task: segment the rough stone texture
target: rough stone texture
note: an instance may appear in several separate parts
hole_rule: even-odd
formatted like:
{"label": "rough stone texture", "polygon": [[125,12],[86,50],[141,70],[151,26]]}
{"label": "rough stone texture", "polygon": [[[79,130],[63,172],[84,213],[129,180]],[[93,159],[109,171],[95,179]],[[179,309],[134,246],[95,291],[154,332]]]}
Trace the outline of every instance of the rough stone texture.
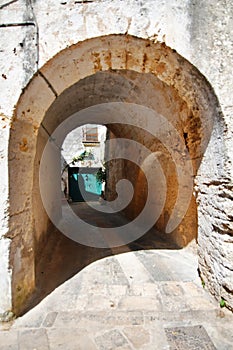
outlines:
{"label": "rough stone texture", "polygon": [[[141,144],[145,145],[151,152],[156,152],[164,174],[166,177],[166,202],[159,218],[155,224],[156,229],[160,232],[161,236],[166,237],[165,230],[175,204],[178,191],[182,191],[177,180],[176,168],[174,164],[174,160],[169,152],[171,149],[176,150],[182,145],[177,146],[176,141],[170,143],[170,148],[168,151],[158,139],[139,129],[122,125],[108,126],[114,133],[112,138],[121,137],[135,140]],[[148,191],[154,192],[154,202],[158,201],[160,184],[161,180],[153,167],[153,160],[143,164],[144,168],[144,172],[130,162],[118,160],[112,162],[109,168],[109,176],[107,190],[107,196],[111,201],[116,195],[116,184],[121,178],[130,180],[134,187],[134,196],[131,202],[124,211],[126,216],[134,219],[140,214],[147,200]],[[167,238],[181,247],[186,245],[197,236],[197,225],[196,204],[193,196],[190,201],[189,207],[181,223]],[[191,136],[192,132],[187,125],[188,123],[185,114],[189,112],[182,104],[182,108],[174,98],[172,101],[172,107],[176,107],[171,111],[166,111],[161,109],[160,113],[164,115],[168,114],[173,117],[172,122],[180,133],[183,140],[183,125],[179,118],[181,113],[187,130]],[[198,156],[195,152],[197,142],[197,138],[190,136],[189,147],[190,153],[194,159],[193,166],[195,169]],[[148,188],[146,178],[144,174],[150,175],[154,182],[154,188]],[[158,92],[158,86],[155,90],[162,107],[165,105],[163,98]],[[140,161],[141,154],[140,150],[133,148],[134,156],[136,153]],[[186,203],[186,196],[184,196],[182,203]],[[151,212],[153,212],[153,206],[151,206]]]}
{"label": "rough stone texture", "polygon": [[[224,1],[212,3],[209,1],[202,2],[201,11],[196,7],[192,5],[192,34],[191,38],[193,45],[192,50],[193,62],[208,79],[214,88],[219,100],[224,116],[224,120],[220,129],[216,128],[213,132],[217,137],[212,139],[205,154],[205,160],[200,167],[197,179],[198,187],[199,244],[200,268],[202,275],[210,290],[219,297],[227,299],[232,308],[233,298],[233,287],[231,281],[233,280],[232,259],[233,209],[232,184],[233,164],[232,141],[233,132],[232,115],[232,97],[230,91],[232,91],[232,78],[228,81],[232,68],[233,47],[231,35],[232,29],[232,22],[233,6]],[[212,35],[206,35],[209,31],[210,25]],[[215,63],[210,65],[209,62],[212,62],[214,56]]]}
{"label": "rough stone texture", "polygon": [[[1,116],[0,135],[1,198],[0,211],[1,254],[3,258],[0,273],[2,283],[0,312],[12,308],[10,281],[12,268],[13,292],[13,302],[18,313],[34,286],[34,266],[37,254],[41,247],[37,242],[45,242],[49,223],[38,196],[38,164],[43,145],[48,135],[41,138],[41,123],[44,119],[45,125],[50,132],[65,118],[71,114],[94,104],[116,99],[119,89],[109,96],[107,92],[108,88],[99,77],[93,80],[97,85],[90,100],[86,99],[90,92],[86,78],[100,71],[119,70],[131,70],[141,73],[151,73],[178,94],[192,117],[187,124],[183,121],[183,131],[189,134],[188,143],[193,146],[192,157],[197,159],[194,163],[197,171],[196,190],[198,209],[198,234],[200,271],[210,291],[219,299],[223,297],[233,307],[232,263],[232,175],[233,171],[232,136],[233,131],[232,104],[232,38],[232,23],[233,4],[227,0],[215,1],[133,1],[108,0],[87,2],[69,0],[65,1],[20,0],[7,2],[0,0],[0,7],[0,109]],[[127,34],[140,38],[151,39],[151,49],[148,41],[138,40],[123,35],[118,37],[103,37],[111,34]],[[75,84],[79,84],[78,88],[83,90],[81,100],[75,102]],[[21,91],[39,68],[41,69],[21,95]],[[129,97],[130,102],[138,102],[136,93]],[[197,130],[200,142],[195,145],[194,137]],[[210,86],[194,67],[198,68],[209,82]],[[89,38],[101,37],[101,39],[80,42]],[[9,255],[9,239],[13,241]],[[84,79],[87,84],[82,86],[80,79]],[[214,91],[218,95],[219,105],[215,98]],[[167,46],[177,51],[181,56],[170,50]],[[151,90],[147,86],[149,101]],[[191,62],[194,66],[189,65],[183,58]],[[126,85],[122,90],[128,92]],[[89,81],[89,87],[95,85]],[[147,102],[141,98],[143,105]]]}
{"label": "rough stone texture", "polygon": [[195,350],[201,347],[202,349],[215,350],[216,350],[216,348],[209,337],[205,330],[203,326],[194,326],[196,327],[166,328],[165,331],[168,338],[171,350],[176,350],[177,348],[182,350],[187,348]]}

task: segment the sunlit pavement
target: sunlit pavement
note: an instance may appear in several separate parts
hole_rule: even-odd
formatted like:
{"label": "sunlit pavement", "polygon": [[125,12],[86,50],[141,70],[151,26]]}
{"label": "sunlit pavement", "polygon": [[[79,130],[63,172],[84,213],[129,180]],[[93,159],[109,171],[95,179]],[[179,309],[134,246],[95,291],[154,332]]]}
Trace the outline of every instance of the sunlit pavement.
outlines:
{"label": "sunlit pavement", "polygon": [[[9,324],[3,324],[0,334],[0,349],[40,350],[51,349],[83,349],[88,350],[97,349],[101,350],[110,349],[211,349],[228,350],[233,349],[233,314],[226,309],[220,309],[219,305],[207,292],[202,286],[197,273],[197,260],[191,249],[186,248],[182,250],[153,250],[130,252],[105,258],[95,262],[85,268],[71,279],[59,287],[34,308],[22,317],[17,319],[8,330]],[[193,340],[188,343],[190,336]]]}

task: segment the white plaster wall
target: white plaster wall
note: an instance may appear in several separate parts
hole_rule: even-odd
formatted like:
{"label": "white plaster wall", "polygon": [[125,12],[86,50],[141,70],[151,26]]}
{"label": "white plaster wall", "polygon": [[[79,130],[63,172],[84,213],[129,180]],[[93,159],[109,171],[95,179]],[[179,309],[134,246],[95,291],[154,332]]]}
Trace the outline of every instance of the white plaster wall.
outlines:
{"label": "white plaster wall", "polygon": [[[168,46],[174,48],[183,56],[190,59],[190,38],[189,29],[191,20],[188,10],[189,0],[168,1],[150,0],[139,1],[135,0],[106,0],[84,3],[72,0],[65,1],[55,0],[44,1],[40,0],[19,0],[1,9],[5,1],[1,0],[0,5],[0,19],[4,27],[0,27],[1,41],[1,72],[6,75],[7,79],[2,78],[0,87],[5,90],[5,98],[0,99],[0,104],[4,114],[10,115],[22,88],[35,71],[61,50],[73,44],[86,39],[109,34],[127,34],[166,42]],[[25,40],[30,42],[31,46],[21,45]],[[26,65],[29,71],[25,74]],[[10,45],[6,44],[10,37]]]}
{"label": "white plaster wall", "polygon": [[94,161],[86,160],[81,162],[77,162],[74,166],[91,167],[100,167],[103,165],[104,157],[104,142],[106,138],[106,126],[98,126],[98,139],[100,143],[97,147],[85,147],[83,143],[83,132],[85,132],[85,128],[81,127],[75,129],[68,134],[63,142],[61,154],[67,164],[71,163],[74,157],[76,157],[86,150],[91,151],[94,156]]}
{"label": "white plaster wall", "polygon": [[[140,37],[163,41],[196,66],[208,78],[218,94],[225,104],[230,104],[231,98],[227,86],[233,82],[225,83],[225,77],[231,73],[232,51],[232,42],[231,38],[233,5],[227,1],[208,1],[202,2],[198,1],[178,0],[169,1],[147,0],[142,1],[132,0],[93,0],[92,2],[51,0],[46,1],[38,0],[20,0],[1,8],[6,1],[0,0],[0,24],[5,27],[0,27],[1,40],[0,61],[1,74],[5,75],[7,79],[1,78],[1,86],[4,90],[5,99],[0,100],[2,112],[7,115],[11,113],[12,109],[17,101],[20,92],[37,68],[42,66],[51,58],[60,51],[73,44],[86,39],[109,34],[128,34]],[[25,38],[33,44],[29,47],[23,42]]]}
{"label": "white plaster wall", "polygon": [[9,132],[9,119],[4,117],[0,117],[0,194],[1,192],[0,199],[0,260],[1,258],[0,269],[0,314],[6,311],[11,309],[11,272],[9,268],[9,254],[10,240],[4,237],[8,231],[8,176],[7,155]]}
{"label": "white plaster wall", "polygon": [[1,258],[0,271],[0,281],[1,279],[0,296],[1,299],[0,304],[0,314],[2,314],[7,311],[11,310],[11,273],[9,269],[9,259],[10,239],[0,238],[0,254]]}
{"label": "white plaster wall", "polygon": [[[67,1],[57,1],[55,6],[55,2],[51,1],[36,1],[33,6],[40,33],[44,33],[40,37],[40,54],[39,65],[43,65],[48,59],[61,50],[72,44],[85,39],[110,34],[129,34],[144,38],[153,37],[154,39],[165,40],[171,46],[175,47],[181,54],[185,55],[189,46],[189,32],[188,28],[189,24],[188,7],[189,1],[185,0],[173,1],[169,1],[148,0],[144,1],[130,0],[123,1],[115,0],[109,0],[95,1],[83,4],[78,1],[69,0]],[[58,23],[63,23],[62,30],[58,27]]]}

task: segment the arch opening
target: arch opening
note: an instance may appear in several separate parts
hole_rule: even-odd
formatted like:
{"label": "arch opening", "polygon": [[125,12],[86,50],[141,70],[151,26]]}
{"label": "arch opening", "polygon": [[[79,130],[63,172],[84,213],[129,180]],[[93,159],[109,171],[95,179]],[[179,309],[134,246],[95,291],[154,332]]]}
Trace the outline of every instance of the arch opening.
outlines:
{"label": "arch opening", "polygon": [[[128,179],[134,187],[133,198],[121,213],[129,220],[133,220],[142,212],[148,197],[148,193],[154,193],[151,213],[157,208],[163,182],[157,172],[159,163],[165,178],[166,190],[163,207],[157,220],[149,231],[151,241],[159,239],[173,247],[183,247],[197,237],[197,203],[192,194],[187,205],[185,194],[186,183],[179,189],[179,169],[184,167],[186,151],[193,170],[192,177],[196,176],[211,135],[216,115],[216,100],[210,98],[213,92],[203,77],[185,60],[164,45],[126,36],[109,36],[86,41],[67,49],[60,53],[35,76],[19,100],[11,132],[10,149],[10,178],[11,204],[10,237],[12,238],[11,263],[13,269],[14,311],[19,315],[36,303],[58,285],[89,263],[104,256],[125,250],[116,247],[99,249],[92,246],[86,247],[65,237],[57,229],[45,210],[40,191],[40,169],[42,156],[46,145],[51,140],[58,127],[67,123],[67,129],[63,129],[55,151],[56,156],[51,158],[50,166],[55,172],[47,193],[56,203],[61,188],[60,177],[60,146],[68,132],[81,125],[89,123],[102,124],[108,128],[108,141],[123,139],[141,144],[156,156],[157,162],[151,158],[140,159],[141,149],[126,150],[135,157],[149,174],[148,180],[140,167],[129,159],[114,159],[108,162],[107,177],[106,199],[113,202],[116,197],[116,184],[122,179]],[[178,214],[186,204],[185,213],[176,228],[168,235],[164,233],[175,206],[178,194],[180,194]],[[157,116],[162,116],[176,132],[178,136],[173,138],[169,128],[156,124],[156,133],[152,131],[144,114],[152,112]],[[110,156],[115,147],[110,141],[107,151]],[[170,155],[175,153],[181,162],[176,164],[176,159]],[[148,192],[148,181],[154,185]],[[135,44],[137,48],[137,55],[128,54],[135,51]],[[78,256],[76,262],[72,261],[73,256]],[[144,245],[141,238],[138,247]],[[76,122],[69,124],[70,118]],[[27,169],[26,178],[22,177]],[[53,89],[47,85],[48,80]]]}

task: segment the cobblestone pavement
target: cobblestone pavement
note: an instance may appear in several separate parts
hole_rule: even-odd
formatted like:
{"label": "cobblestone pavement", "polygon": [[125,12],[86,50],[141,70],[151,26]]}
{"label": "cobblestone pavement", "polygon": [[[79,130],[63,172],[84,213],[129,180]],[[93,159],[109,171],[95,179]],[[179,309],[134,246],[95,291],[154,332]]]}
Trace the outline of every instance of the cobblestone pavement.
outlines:
{"label": "cobblestone pavement", "polygon": [[92,263],[56,289],[39,304],[23,316],[15,320],[12,324],[6,323],[1,325],[0,338],[0,350],[7,350],[82,350],[126,350],[130,349],[155,350],[201,350],[206,349],[229,350],[233,349],[233,314],[227,309],[219,307],[219,302],[215,301],[202,286],[197,273],[197,258],[194,252],[190,247],[180,250],[155,249],[147,250],[140,250],[137,246],[137,251],[130,251],[103,258]]}
{"label": "cobblestone pavement", "polygon": [[[32,350],[63,349],[74,350],[81,349],[85,350],[136,349],[209,349],[228,350],[233,349],[233,318],[232,313],[225,309],[220,309],[218,304],[201,285],[196,272],[197,262],[195,256],[187,249],[170,251],[166,250],[157,250],[130,252],[102,259],[88,266],[71,279],[59,287],[34,308],[22,317],[17,319],[9,329],[9,324],[3,324],[0,334],[0,350]],[[173,347],[168,341],[172,334],[177,335],[172,328],[181,327],[203,326],[215,347],[205,347],[201,337],[198,345],[194,348],[183,345]],[[169,337],[167,335],[170,328]]]}

